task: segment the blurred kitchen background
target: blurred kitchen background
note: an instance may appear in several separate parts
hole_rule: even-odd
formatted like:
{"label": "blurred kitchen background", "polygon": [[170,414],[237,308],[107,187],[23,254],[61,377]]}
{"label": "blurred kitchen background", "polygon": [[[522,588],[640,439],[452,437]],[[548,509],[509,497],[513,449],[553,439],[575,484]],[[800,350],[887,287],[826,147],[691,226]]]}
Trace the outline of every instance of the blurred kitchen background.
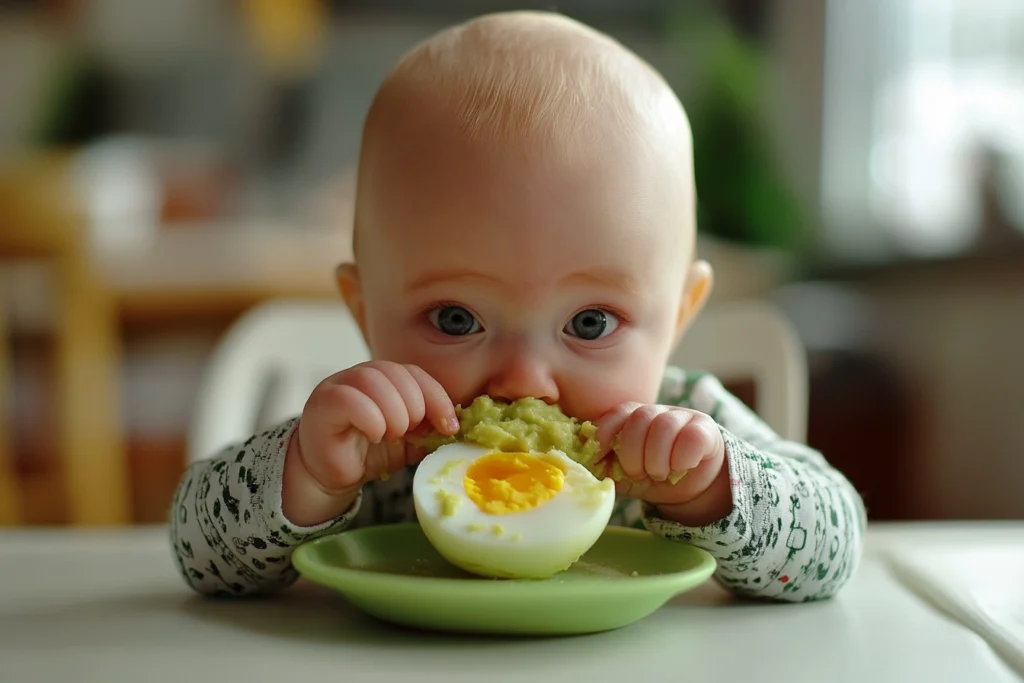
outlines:
{"label": "blurred kitchen background", "polygon": [[809,438],[862,489],[873,519],[1024,518],[1024,9],[1021,0],[568,0],[540,3],[467,0],[0,0],[0,495],[0,519],[29,525],[78,522],[66,481],[93,481],[112,498],[92,522],[163,522],[185,458],[191,410],[209,353],[228,326],[253,305],[281,296],[335,298],[332,270],[348,254],[353,178],[362,118],[380,78],[409,46],[445,25],[485,11],[518,8],[556,9],[612,34],[658,67],[678,91],[693,119],[700,205],[700,248],[718,271],[713,303],[753,297],[778,303],[795,324],[811,360]]}

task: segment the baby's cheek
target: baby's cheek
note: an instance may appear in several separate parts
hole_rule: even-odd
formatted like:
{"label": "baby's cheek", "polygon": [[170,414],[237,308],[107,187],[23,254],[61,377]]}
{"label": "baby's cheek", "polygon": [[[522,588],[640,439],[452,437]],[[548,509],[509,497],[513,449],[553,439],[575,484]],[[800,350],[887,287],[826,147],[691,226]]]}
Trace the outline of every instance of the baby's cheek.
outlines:
{"label": "baby's cheek", "polygon": [[468,406],[476,397],[478,393],[478,384],[472,381],[470,374],[462,369],[448,364],[436,364],[431,367],[423,368],[442,385],[450,398],[455,405]]}
{"label": "baby's cheek", "polygon": [[388,361],[399,363],[407,363],[410,356],[410,349],[407,343],[404,342],[402,336],[388,333],[378,332],[370,335],[370,350],[375,360]]}
{"label": "baby's cheek", "polygon": [[562,408],[569,414],[584,420],[597,421],[610,410],[624,403],[633,402],[648,404],[656,402],[660,386],[661,372],[648,371],[642,374],[633,372],[613,373],[605,373],[580,377],[573,381],[567,381],[562,390]]}

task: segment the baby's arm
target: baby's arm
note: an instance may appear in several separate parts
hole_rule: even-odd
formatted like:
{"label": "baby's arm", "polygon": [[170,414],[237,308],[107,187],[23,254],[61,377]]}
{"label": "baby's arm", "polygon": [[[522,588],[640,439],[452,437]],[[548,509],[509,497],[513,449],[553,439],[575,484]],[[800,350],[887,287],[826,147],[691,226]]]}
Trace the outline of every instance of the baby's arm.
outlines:
{"label": "baby's arm", "polygon": [[360,508],[361,495],[344,515],[317,526],[300,528],[288,523],[281,510],[281,494],[285,456],[298,419],[292,419],[280,426],[224,449],[215,457],[192,464],[183,476],[174,496],[170,522],[170,536],[178,567],[187,583],[202,594],[237,595],[269,592],[287,586],[298,577],[291,563],[291,553],[301,542],[349,527]]}
{"label": "baby's arm", "polygon": [[727,392],[716,378],[708,375],[686,374],[676,368],[669,368],[662,402],[691,408],[711,415],[722,428],[734,507],[729,517],[703,527],[688,527],[658,517],[654,506],[644,505],[644,522],[650,530],[671,539],[679,539],[709,551],[718,560],[717,578],[726,586],[745,596],[788,601],[805,601],[832,597],[849,580],[859,563],[866,517],[862,499],[848,480],[828,464],[823,455],[806,446],[781,439],[738,399]]}

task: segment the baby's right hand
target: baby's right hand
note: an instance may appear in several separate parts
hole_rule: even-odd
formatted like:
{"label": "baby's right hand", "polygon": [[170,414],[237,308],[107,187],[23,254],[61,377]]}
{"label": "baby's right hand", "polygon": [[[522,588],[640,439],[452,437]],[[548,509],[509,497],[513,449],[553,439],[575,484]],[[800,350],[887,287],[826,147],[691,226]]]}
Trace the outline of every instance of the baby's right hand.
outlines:
{"label": "baby's right hand", "polygon": [[[397,471],[422,459],[423,453],[404,439],[422,426],[430,425],[444,435],[458,432],[458,421],[453,403],[442,386],[420,367],[384,361],[371,361],[350,368],[325,379],[314,389],[306,403],[288,451],[282,502],[285,514],[296,524],[310,524],[326,520],[345,510],[365,483]],[[306,478],[319,492],[302,485]],[[324,496],[336,502],[332,506]]]}

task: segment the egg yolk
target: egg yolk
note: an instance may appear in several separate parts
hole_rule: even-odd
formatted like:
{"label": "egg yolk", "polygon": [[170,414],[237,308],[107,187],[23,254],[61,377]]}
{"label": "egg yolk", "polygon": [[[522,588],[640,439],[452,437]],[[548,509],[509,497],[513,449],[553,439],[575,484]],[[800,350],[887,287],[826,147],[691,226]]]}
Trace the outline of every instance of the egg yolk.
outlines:
{"label": "egg yolk", "polygon": [[536,508],[559,493],[564,485],[565,473],[555,465],[525,453],[510,453],[494,452],[476,459],[466,470],[463,483],[467,495],[484,513],[496,515],[512,514]]}

